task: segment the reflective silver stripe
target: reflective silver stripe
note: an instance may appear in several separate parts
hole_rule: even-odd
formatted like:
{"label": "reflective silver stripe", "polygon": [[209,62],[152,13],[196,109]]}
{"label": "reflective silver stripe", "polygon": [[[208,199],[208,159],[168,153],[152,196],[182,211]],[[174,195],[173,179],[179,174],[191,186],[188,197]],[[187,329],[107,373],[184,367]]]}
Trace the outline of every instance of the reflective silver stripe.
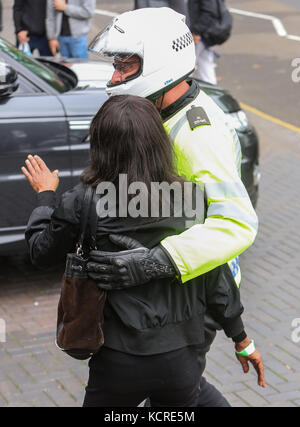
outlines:
{"label": "reflective silver stripe", "polygon": [[171,129],[170,133],[169,134],[169,138],[170,138],[172,142],[174,142],[177,135],[180,130],[187,120],[186,114],[184,114],[175,124]]}
{"label": "reflective silver stripe", "polygon": [[69,126],[70,130],[88,130],[90,126],[91,121],[89,120],[73,120],[69,121]]}
{"label": "reflective silver stripe", "polygon": [[17,242],[19,241],[23,241],[24,239],[24,233],[20,233],[22,234],[15,234],[10,236],[6,236],[0,237],[0,245],[4,244]]}
{"label": "reflective silver stripe", "polygon": [[243,223],[248,224],[256,230],[258,229],[258,220],[256,215],[248,214],[237,205],[230,201],[228,201],[223,203],[224,202],[212,203],[210,204],[207,213],[207,217],[219,216],[239,221]]}
{"label": "reflective silver stripe", "polygon": [[[26,180],[26,178],[21,172],[20,174],[6,175],[0,175],[0,183],[10,181],[15,181]],[[59,177],[68,177],[72,176],[72,175],[71,171],[59,171]]]}
{"label": "reflective silver stripe", "polygon": [[218,183],[211,183],[205,184],[205,192],[208,199],[214,199],[233,198],[237,197],[240,198],[244,197],[248,197],[247,191],[242,183],[238,182],[222,182]]}
{"label": "reflective silver stripe", "polygon": [[73,145],[68,146],[68,145],[51,148],[52,151],[65,151],[69,150],[73,151],[88,150],[90,149],[90,144],[88,143],[79,143],[81,144]]}
{"label": "reflective silver stripe", "polygon": [[22,230],[22,231],[26,229],[26,226],[24,225],[25,226],[11,227],[0,228],[0,232],[15,231],[17,231]]}

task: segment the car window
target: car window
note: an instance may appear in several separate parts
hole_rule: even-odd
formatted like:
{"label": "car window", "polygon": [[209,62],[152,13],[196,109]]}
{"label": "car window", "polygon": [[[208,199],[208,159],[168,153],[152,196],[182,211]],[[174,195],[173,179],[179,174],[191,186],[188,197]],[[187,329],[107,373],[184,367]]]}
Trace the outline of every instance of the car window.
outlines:
{"label": "car window", "polygon": [[41,92],[41,90],[30,82],[25,78],[18,73],[18,81],[19,85],[17,90],[10,95],[10,97],[21,96],[25,96],[29,95],[40,94]]}
{"label": "car window", "polygon": [[19,50],[6,42],[2,39],[0,39],[0,50],[27,68],[43,80],[60,93],[64,93],[68,90],[63,81],[51,70],[45,67],[45,66],[34,59],[24,54]]}

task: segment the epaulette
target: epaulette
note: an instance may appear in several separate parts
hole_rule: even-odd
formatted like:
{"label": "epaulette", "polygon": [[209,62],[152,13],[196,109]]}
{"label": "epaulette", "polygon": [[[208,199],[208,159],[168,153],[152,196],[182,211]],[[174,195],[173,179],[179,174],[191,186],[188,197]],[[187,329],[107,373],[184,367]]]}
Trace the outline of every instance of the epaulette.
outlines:
{"label": "epaulette", "polygon": [[211,123],[204,109],[201,107],[192,106],[191,109],[186,112],[187,117],[191,130],[192,130],[197,127],[202,126],[211,126]]}

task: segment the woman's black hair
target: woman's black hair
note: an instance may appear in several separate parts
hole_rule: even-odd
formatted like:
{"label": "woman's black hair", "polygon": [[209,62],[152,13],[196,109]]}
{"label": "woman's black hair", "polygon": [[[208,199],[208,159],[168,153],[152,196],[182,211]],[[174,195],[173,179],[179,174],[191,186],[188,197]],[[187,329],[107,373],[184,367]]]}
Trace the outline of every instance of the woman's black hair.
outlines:
{"label": "woman's black hair", "polygon": [[140,97],[128,95],[120,95],[109,98],[102,106],[93,119],[89,130],[90,142],[90,166],[81,174],[81,182],[95,187],[102,182],[111,182],[117,186],[120,174],[127,174],[128,187],[133,182],[144,182],[150,192],[151,182],[165,182],[171,184],[175,182],[183,183],[183,179],[178,176],[174,170],[173,147],[163,126],[161,118],[155,106],[148,100]]}

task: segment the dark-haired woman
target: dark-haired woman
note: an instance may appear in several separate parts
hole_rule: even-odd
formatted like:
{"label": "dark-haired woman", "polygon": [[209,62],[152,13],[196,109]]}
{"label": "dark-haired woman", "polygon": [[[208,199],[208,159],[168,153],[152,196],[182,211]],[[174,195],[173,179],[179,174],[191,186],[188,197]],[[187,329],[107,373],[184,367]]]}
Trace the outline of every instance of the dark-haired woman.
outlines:
{"label": "dark-haired woman", "polygon": [[[102,193],[98,204],[97,247],[105,251],[118,251],[113,235],[126,235],[141,242],[145,251],[155,246],[166,236],[182,232],[192,218],[177,212],[186,198],[183,190],[180,200],[170,195],[169,215],[163,214],[164,196],[156,198],[156,206],[152,206],[154,192],[157,187],[153,184],[173,185],[178,189],[184,190],[186,183],[174,173],[172,147],[163,127],[160,116],[151,102],[140,97],[126,96],[112,97],[102,106],[92,122],[90,130],[90,165],[82,174],[80,184],[62,196],[59,205],[55,209],[55,193],[58,183],[58,171],[50,172],[39,156],[31,156],[26,160],[27,168],[21,169],[38,195],[39,207],[34,210],[30,218],[26,234],[33,263],[39,266],[53,265],[74,250],[78,238],[82,201],[85,188],[88,184],[96,189],[96,193]],[[196,407],[201,371],[199,364],[197,348],[204,340],[203,315],[208,308],[230,338],[246,343],[248,339],[240,316],[243,310],[237,289],[229,268],[225,265],[182,285],[167,274],[165,279],[154,279],[143,285],[121,290],[107,291],[103,328],[105,344],[89,363],[90,371],[84,406],[135,406],[149,396],[152,406]],[[252,362],[258,372],[258,385],[265,386],[261,355],[256,350],[249,356],[238,356],[241,363]],[[110,207],[105,213],[105,205],[100,203],[105,199]],[[132,188],[140,188],[136,195],[132,193]],[[190,194],[197,196],[196,185]],[[202,372],[205,366],[205,357],[202,358]],[[104,187],[109,191],[101,192]]]}

